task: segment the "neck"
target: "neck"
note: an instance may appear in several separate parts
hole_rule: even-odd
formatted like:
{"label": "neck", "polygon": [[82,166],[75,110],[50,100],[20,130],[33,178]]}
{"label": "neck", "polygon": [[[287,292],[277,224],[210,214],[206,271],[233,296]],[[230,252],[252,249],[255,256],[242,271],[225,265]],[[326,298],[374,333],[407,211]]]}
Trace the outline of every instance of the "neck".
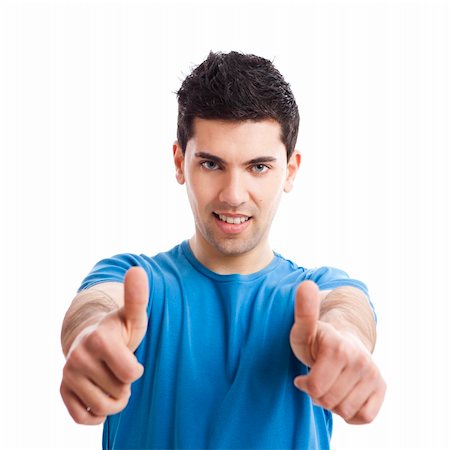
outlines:
{"label": "neck", "polygon": [[266,240],[253,249],[247,252],[239,254],[225,254],[216,249],[197,235],[194,235],[189,241],[190,248],[199,262],[210,270],[221,275],[235,274],[248,275],[259,271],[265,268],[272,261],[274,254],[269,245],[268,241]]}

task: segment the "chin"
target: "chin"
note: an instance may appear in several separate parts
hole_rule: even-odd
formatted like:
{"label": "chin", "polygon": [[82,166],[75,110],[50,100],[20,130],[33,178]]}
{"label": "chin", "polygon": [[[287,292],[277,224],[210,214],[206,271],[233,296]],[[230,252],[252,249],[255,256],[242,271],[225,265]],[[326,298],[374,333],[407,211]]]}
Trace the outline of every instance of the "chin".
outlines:
{"label": "chin", "polygon": [[259,240],[255,239],[247,239],[240,238],[236,239],[207,239],[210,245],[211,245],[220,253],[226,256],[236,256],[244,254],[249,252],[255,248],[259,244]]}

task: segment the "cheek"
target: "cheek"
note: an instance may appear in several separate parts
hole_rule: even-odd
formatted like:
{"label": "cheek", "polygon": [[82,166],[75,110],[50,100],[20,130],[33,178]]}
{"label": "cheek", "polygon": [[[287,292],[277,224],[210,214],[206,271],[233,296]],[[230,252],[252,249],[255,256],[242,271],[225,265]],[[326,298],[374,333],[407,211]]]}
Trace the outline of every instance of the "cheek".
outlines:
{"label": "cheek", "polygon": [[263,185],[256,186],[255,194],[254,198],[256,199],[258,206],[266,208],[269,210],[276,208],[281,198],[282,192],[283,192],[284,184],[281,179],[282,178],[277,177],[277,179],[270,183]]}
{"label": "cheek", "polygon": [[189,181],[186,182],[186,190],[190,205],[193,210],[197,209],[198,199],[197,190],[196,192],[195,186]]}
{"label": "cheek", "polygon": [[198,182],[189,183],[187,191],[188,191],[188,196],[192,207],[194,207],[198,210],[202,210],[207,205],[211,202],[212,196],[212,189],[208,188],[209,187],[203,185],[202,183],[197,181]]}

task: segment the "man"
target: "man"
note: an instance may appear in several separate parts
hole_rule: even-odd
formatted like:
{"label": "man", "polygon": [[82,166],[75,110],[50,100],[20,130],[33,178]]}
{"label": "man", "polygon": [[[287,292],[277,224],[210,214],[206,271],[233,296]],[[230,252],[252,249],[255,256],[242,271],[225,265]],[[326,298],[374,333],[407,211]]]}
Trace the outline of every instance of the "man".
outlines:
{"label": "man", "polygon": [[63,322],[62,345],[67,358],[61,385],[62,398],[75,422],[86,424],[104,424],[103,448],[328,448],[332,429],[331,411],[342,416],[349,424],[369,423],[377,413],[384,398],[385,384],[370,355],[375,343],[375,320],[364,284],[331,267],[307,270],[273,252],[268,241],[270,227],[283,192],[290,192],[302,158],[294,149],[299,125],[298,108],[288,84],[269,60],[235,52],[212,54],[185,79],[178,93],[179,109],[177,140],[173,147],[177,182],[185,185],[195,221],[195,235],[189,240],[157,256],[122,254],[100,261],[85,279]]}

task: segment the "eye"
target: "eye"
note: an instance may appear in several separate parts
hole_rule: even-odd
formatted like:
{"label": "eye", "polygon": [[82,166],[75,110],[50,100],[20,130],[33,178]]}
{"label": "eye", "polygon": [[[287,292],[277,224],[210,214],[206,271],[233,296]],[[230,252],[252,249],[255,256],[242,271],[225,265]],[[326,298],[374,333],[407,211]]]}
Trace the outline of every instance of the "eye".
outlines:
{"label": "eye", "polygon": [[270,169],[269,168],[267,165],[263,164],[257,164],[253,166],[252,165],[251,169],[254,173],[261,174],[266,172]]}
{"label": "eye", "polygon": [[216,162],[212,161],[203,161],[202,163],[201,161],[201,166],[208,170],[218,170],[219,168],[218,164]]}

